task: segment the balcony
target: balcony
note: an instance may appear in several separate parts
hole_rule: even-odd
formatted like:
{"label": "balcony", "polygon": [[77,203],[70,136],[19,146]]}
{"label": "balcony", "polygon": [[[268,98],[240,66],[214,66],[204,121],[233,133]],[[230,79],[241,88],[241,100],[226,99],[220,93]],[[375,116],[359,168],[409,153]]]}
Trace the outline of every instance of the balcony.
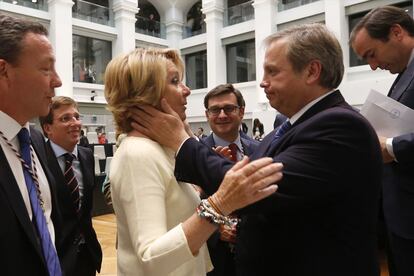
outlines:
{"label": "balcony", "polygon": [[252,7],[253,1],[247,1],[247,2],[227,8],[224,12],[224,25],[227,26],[236,24],[254,19],[254,8],[253,5]]}
{"label": "balcony", "polygon": [[282,11],[290,9],[304,5],[314,2],[321,1],[319,0],[284,0],[278,2],[278,11]]}
{"label": "balcony", "polygon": [[46,0],[0,0],[0,2],[4,2],[25,7],[36,9],[40,10],[47,11],[47,5]]}
{"label": "balcony", "polygon": [[113,23],[109,16],[110,12],[108,7],[103,6],[88,2],[87,1],[77,0],[72,7],[72,17],[100,24],[109,26],[113,26]]}
{"label": "balcony", "polygon": [[166,28],[165,24],[155,20],[136,15],[136,19],[137,19],[135,26],[135,32],[151,36],[165,39],[166,38],[166,34],[165,30]]}
{"label": "balcony", "polygon": [[[187,24],[186,26],[183,26],[183,38],[187,38],[201,34],[204,34],[206,31],[206,24],[203,20],[203,23],[197,27],[191,26],[191,24]],[[191,22],[190,20],[189,22]]]}

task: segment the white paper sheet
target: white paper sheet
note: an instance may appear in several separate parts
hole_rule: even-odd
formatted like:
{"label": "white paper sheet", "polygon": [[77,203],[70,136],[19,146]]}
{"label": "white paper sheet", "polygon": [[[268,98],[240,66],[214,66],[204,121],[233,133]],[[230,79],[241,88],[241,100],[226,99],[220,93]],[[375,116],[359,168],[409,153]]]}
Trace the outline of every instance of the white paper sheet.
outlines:
{"label": "white paper sheet", "polygon": [[414,132],[414,110],[413,110],[398,102],[374,90],[371,90],[361,110],[361,114],[367,118],[374,128],[378,135],[386,137],[394,137],[412,132]]}

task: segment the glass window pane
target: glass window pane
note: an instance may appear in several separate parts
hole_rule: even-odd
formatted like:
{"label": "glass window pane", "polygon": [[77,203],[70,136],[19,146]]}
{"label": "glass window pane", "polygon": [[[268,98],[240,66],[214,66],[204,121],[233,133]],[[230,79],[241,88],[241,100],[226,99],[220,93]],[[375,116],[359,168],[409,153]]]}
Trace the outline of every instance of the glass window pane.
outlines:
{"label": "glass window pane", "polygon": [[77,35],[73,35],[73,81],[78,82],[94,83],[103,84],[103,78],[106,67],[112,57],[111,42],[87,37]]}
{"label": "glass window pane", "polygon": [[248,40],[250,41],[245,41],[234,44],[229,45],[226,47],[227,71],[227,82],[232,83],[238,83],[243,82],[252,81],[256,80],[255,49],[255,40]]}
{"label": "glass window pane", "polygon": [[185,57],[186,73],[186,85],[192,89],[198,89],[207,87],[207,52],[205,51],[195,53],[186,55]]}

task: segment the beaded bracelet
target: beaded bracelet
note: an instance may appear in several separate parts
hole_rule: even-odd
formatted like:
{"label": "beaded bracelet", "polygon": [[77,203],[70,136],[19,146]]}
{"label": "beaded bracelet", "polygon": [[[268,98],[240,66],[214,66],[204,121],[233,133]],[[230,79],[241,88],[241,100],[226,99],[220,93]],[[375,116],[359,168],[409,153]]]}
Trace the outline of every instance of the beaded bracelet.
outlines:
{"label": "beaded bracelet", "polygon": [[238,218],[233,218],[226,216],[221,215],[216,212],[212,207],[207,199],[202,199],[196,210],[198,215],[202,218],[206,219],[210,222],[216,224],[221,224],[226,225],[231,227],[235,226],[238,222]]}

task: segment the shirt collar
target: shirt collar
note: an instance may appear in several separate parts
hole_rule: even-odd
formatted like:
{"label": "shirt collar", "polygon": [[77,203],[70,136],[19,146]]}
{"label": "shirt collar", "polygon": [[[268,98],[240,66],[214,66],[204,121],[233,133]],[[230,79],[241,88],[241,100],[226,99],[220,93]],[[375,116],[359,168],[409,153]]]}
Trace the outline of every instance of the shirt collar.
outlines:
{"label": "shirt collar", "polygon": [[407,68],[412,61],[413,61],[414,57],[414,47],[411,52],[411,53],[407,66]]}
{"label": "shirt collar", "polygon": [[231,143],[235,143],[238,147],[240,149],[242,149],[241,139],[239,134],[235,140],[235,141],[230,142],[223,139],[218,136],[213,132],[213,138],[216,146],[227,146]]}
{"label": "shirt collar", "polygon": [[308,110],[314,105],[318,102],[322,100],[324,98],[333,93],[336,89],[334,89],[327,93],[326,93],[310,102],[306,105],[289,119],[292,125]]}
{"label": "shirt collar", "polygon": [[78,159],[77,145],[75,147],[73,151],[72,152],[68,152],[68,151],[64,149],[60,146],[56,144],[52,141],[49,138],[49,141],[54,152],[56,157],[58,158],[62,156],[67,153],[71,153],[72,154]]}
{"label": "shirt collar", "polygon": [[[0,122],[2,122],[0,128],[6,138],[10,141],[12,141],[17,135],[21,129],[22,127],[20,124],[7,114],[2,111],[0,111]],[[28,130],[30,135],[29,121],[23,127],[27,128]]]}

